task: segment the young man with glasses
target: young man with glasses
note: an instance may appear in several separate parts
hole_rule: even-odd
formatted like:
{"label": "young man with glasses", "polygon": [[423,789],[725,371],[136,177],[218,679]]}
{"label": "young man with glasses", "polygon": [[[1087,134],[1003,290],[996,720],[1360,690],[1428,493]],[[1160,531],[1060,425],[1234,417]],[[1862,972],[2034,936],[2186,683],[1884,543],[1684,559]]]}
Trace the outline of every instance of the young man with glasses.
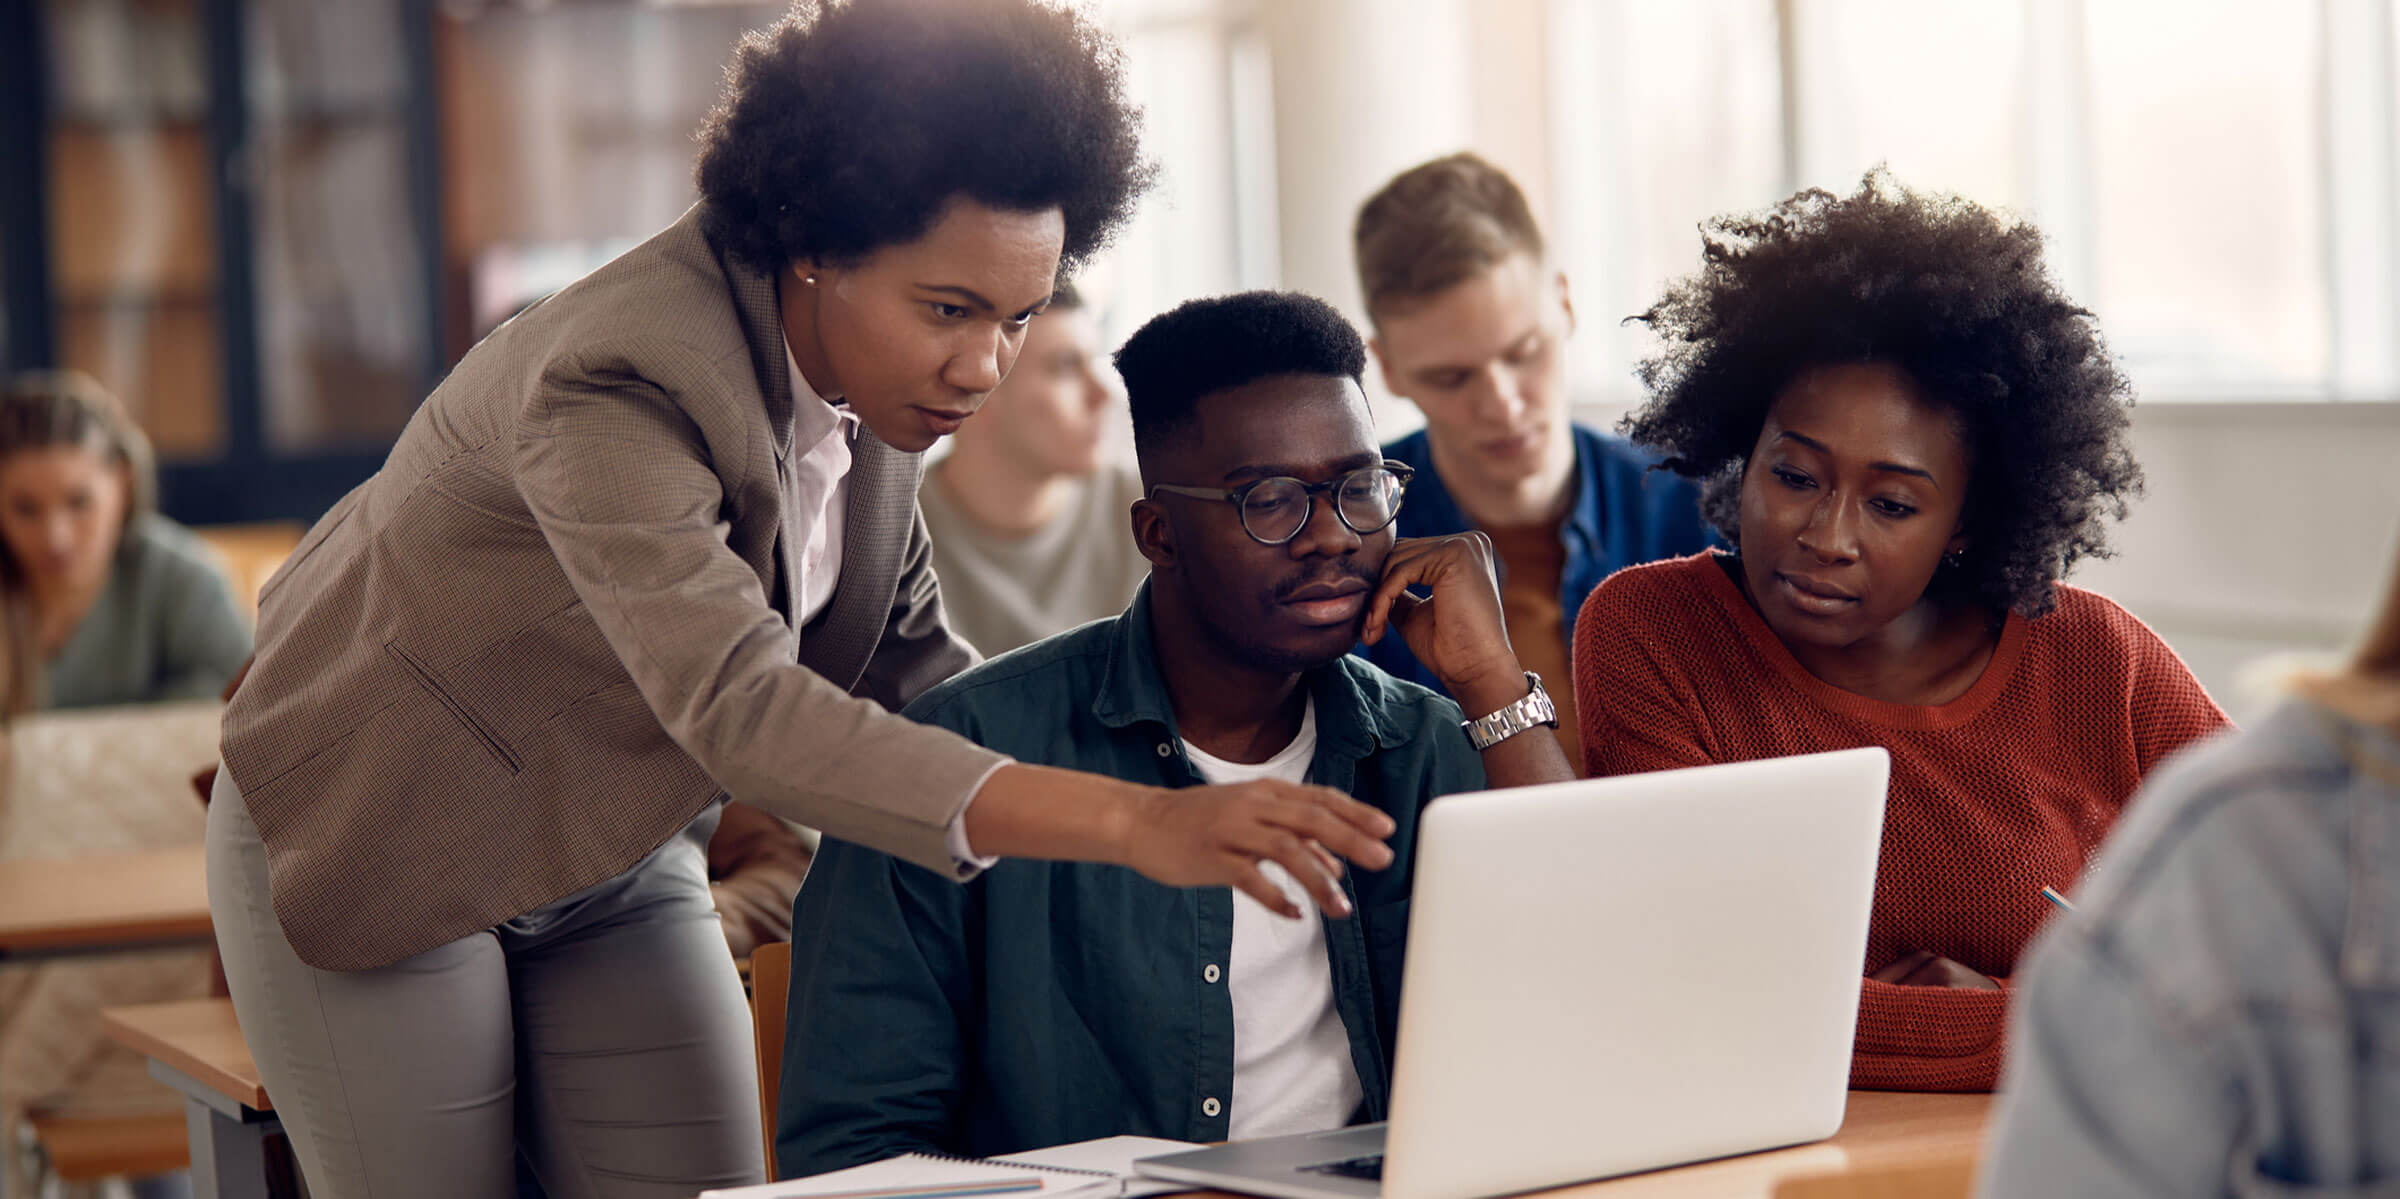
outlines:
{"label": "young man with glasses", "polygon": [[[1479,534],[1399,541],[1392,530],[1411,472],[1381,458],[1359,380],[1366,356],[1358,335],[1330,306],[1302,295],[1256,292],[1189,303],[1147,324],[1119,351],[1147,496],[1131,508],[1131,532],[1153,573],[1123,616],[1049,639],[931,689],[907,711],[1024,761],[1091,770],[1163,788],[1271,777],[1329,785],[1379,808],[1393,820],[1390,864],[1359,872],[1316,850],[1351,907],[1346,919],[1309,913],[1294,880],[1271,863],[1236,889],[1176,890],[1114,866],[1005,860],[963,887],[881,854],[828,840],[799,899],[777,1147],[782,1172],[793,1177],[912,1151],[986,1155],[1127,1132],[1206,1142],[1332,1127],[1385,1117],[1418,810],[1439,794],[1571,778],[1541,683],[1522,669],[1503,628],[1489,542]],[[1360,639],[1405,638],[1458,702],[1388,675],[1346,652]]]}

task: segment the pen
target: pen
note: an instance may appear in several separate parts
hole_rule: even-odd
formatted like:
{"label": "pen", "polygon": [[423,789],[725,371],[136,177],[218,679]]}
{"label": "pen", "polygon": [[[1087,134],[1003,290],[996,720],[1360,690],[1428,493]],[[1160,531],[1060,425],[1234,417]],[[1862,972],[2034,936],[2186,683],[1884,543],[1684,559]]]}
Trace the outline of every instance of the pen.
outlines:
{"label": "pen", "polygon": [[2046,885],[2040,889],[2040,895],[2064,911],[2073,912],[2075,906],[2062,894],[2053,887]]}

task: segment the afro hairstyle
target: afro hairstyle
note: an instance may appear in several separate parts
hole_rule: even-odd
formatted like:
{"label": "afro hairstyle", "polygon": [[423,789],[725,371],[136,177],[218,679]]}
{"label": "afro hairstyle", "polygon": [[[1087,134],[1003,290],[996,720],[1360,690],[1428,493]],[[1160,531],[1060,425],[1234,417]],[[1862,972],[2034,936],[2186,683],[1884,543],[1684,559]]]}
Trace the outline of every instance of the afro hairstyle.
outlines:
{"label": "afro hairstyle", "polygon": [[801,260],[843,265],[925,234],[958,196],[1009,212],[1062,211],[1065,229],[1061,274],[1071,273],[1113,237],[1155,175],[1139,146],[1140,112],[1125,96],[1121,53],[1110,38],[1076,10],[1038,0],[799,0],[776,26],[746,35],[730,67],[726,92],[701,129],[696,175],[705,230],[721,251],[769,275]]}
{"label": "afro hairstyle", "polygon": [[2044,266],[2040,231],[1953,196],[1910,190],[1879,166],[1846,198],[1811,188],[1762,213],[1715,217],[1703,224],[1703,268],[1671,285],[1654,307],[1636,316],[1663,344],[1637,371],[1651,399],[1619,425],[1626,436],[1662,454],[1661,468],[1703,480],[1703,515],[1738,551],[1740,490],[1746,463],[1774,400],[1802,373],[1826,365],[1880,361],[1903,370],[1926,396],[1952,410],[1973,466],[1963,517],[1967,546],[1956,563],[1937,572],[1931,590],[1980,602],[1992,611],[2039,615],[2055,605],[2055,585],[2081,557],[2108,555],[2103,518],[2122,519],[2143,478],[2127,443],[2131,386],[2105,349],[2092,314],[2065,298]]}

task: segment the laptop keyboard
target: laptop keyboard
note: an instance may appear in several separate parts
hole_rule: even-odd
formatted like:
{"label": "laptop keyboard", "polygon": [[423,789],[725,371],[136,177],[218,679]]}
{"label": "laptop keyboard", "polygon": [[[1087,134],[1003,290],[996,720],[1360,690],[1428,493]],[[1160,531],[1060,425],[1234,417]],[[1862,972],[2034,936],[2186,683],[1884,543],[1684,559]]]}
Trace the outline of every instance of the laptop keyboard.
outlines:
{"label": "laptop keyboard", "polygon": [[1371,1181],[1380,1181],[1383,1173],[1384,1156],[1379,1154],[1311,1165],[1303,1168],[1304,1172],[1320,1173]]}

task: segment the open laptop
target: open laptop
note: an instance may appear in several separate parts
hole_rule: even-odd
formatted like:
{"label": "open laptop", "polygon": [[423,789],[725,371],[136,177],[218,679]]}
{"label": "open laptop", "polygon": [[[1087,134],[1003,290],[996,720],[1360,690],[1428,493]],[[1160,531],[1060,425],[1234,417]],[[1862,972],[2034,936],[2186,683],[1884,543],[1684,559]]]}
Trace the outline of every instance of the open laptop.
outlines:
{"label": "open laptop", "polygon": [[1290,1199],[1476,1199],[1822,1139],[1841,1126],[1888,773],[1885,750],[1865,749],[1450,796],[1430,804],[1422,817],[1389,1123],[1259,1140],[1139,1160],[1136,1172],[1163,1180]]}

